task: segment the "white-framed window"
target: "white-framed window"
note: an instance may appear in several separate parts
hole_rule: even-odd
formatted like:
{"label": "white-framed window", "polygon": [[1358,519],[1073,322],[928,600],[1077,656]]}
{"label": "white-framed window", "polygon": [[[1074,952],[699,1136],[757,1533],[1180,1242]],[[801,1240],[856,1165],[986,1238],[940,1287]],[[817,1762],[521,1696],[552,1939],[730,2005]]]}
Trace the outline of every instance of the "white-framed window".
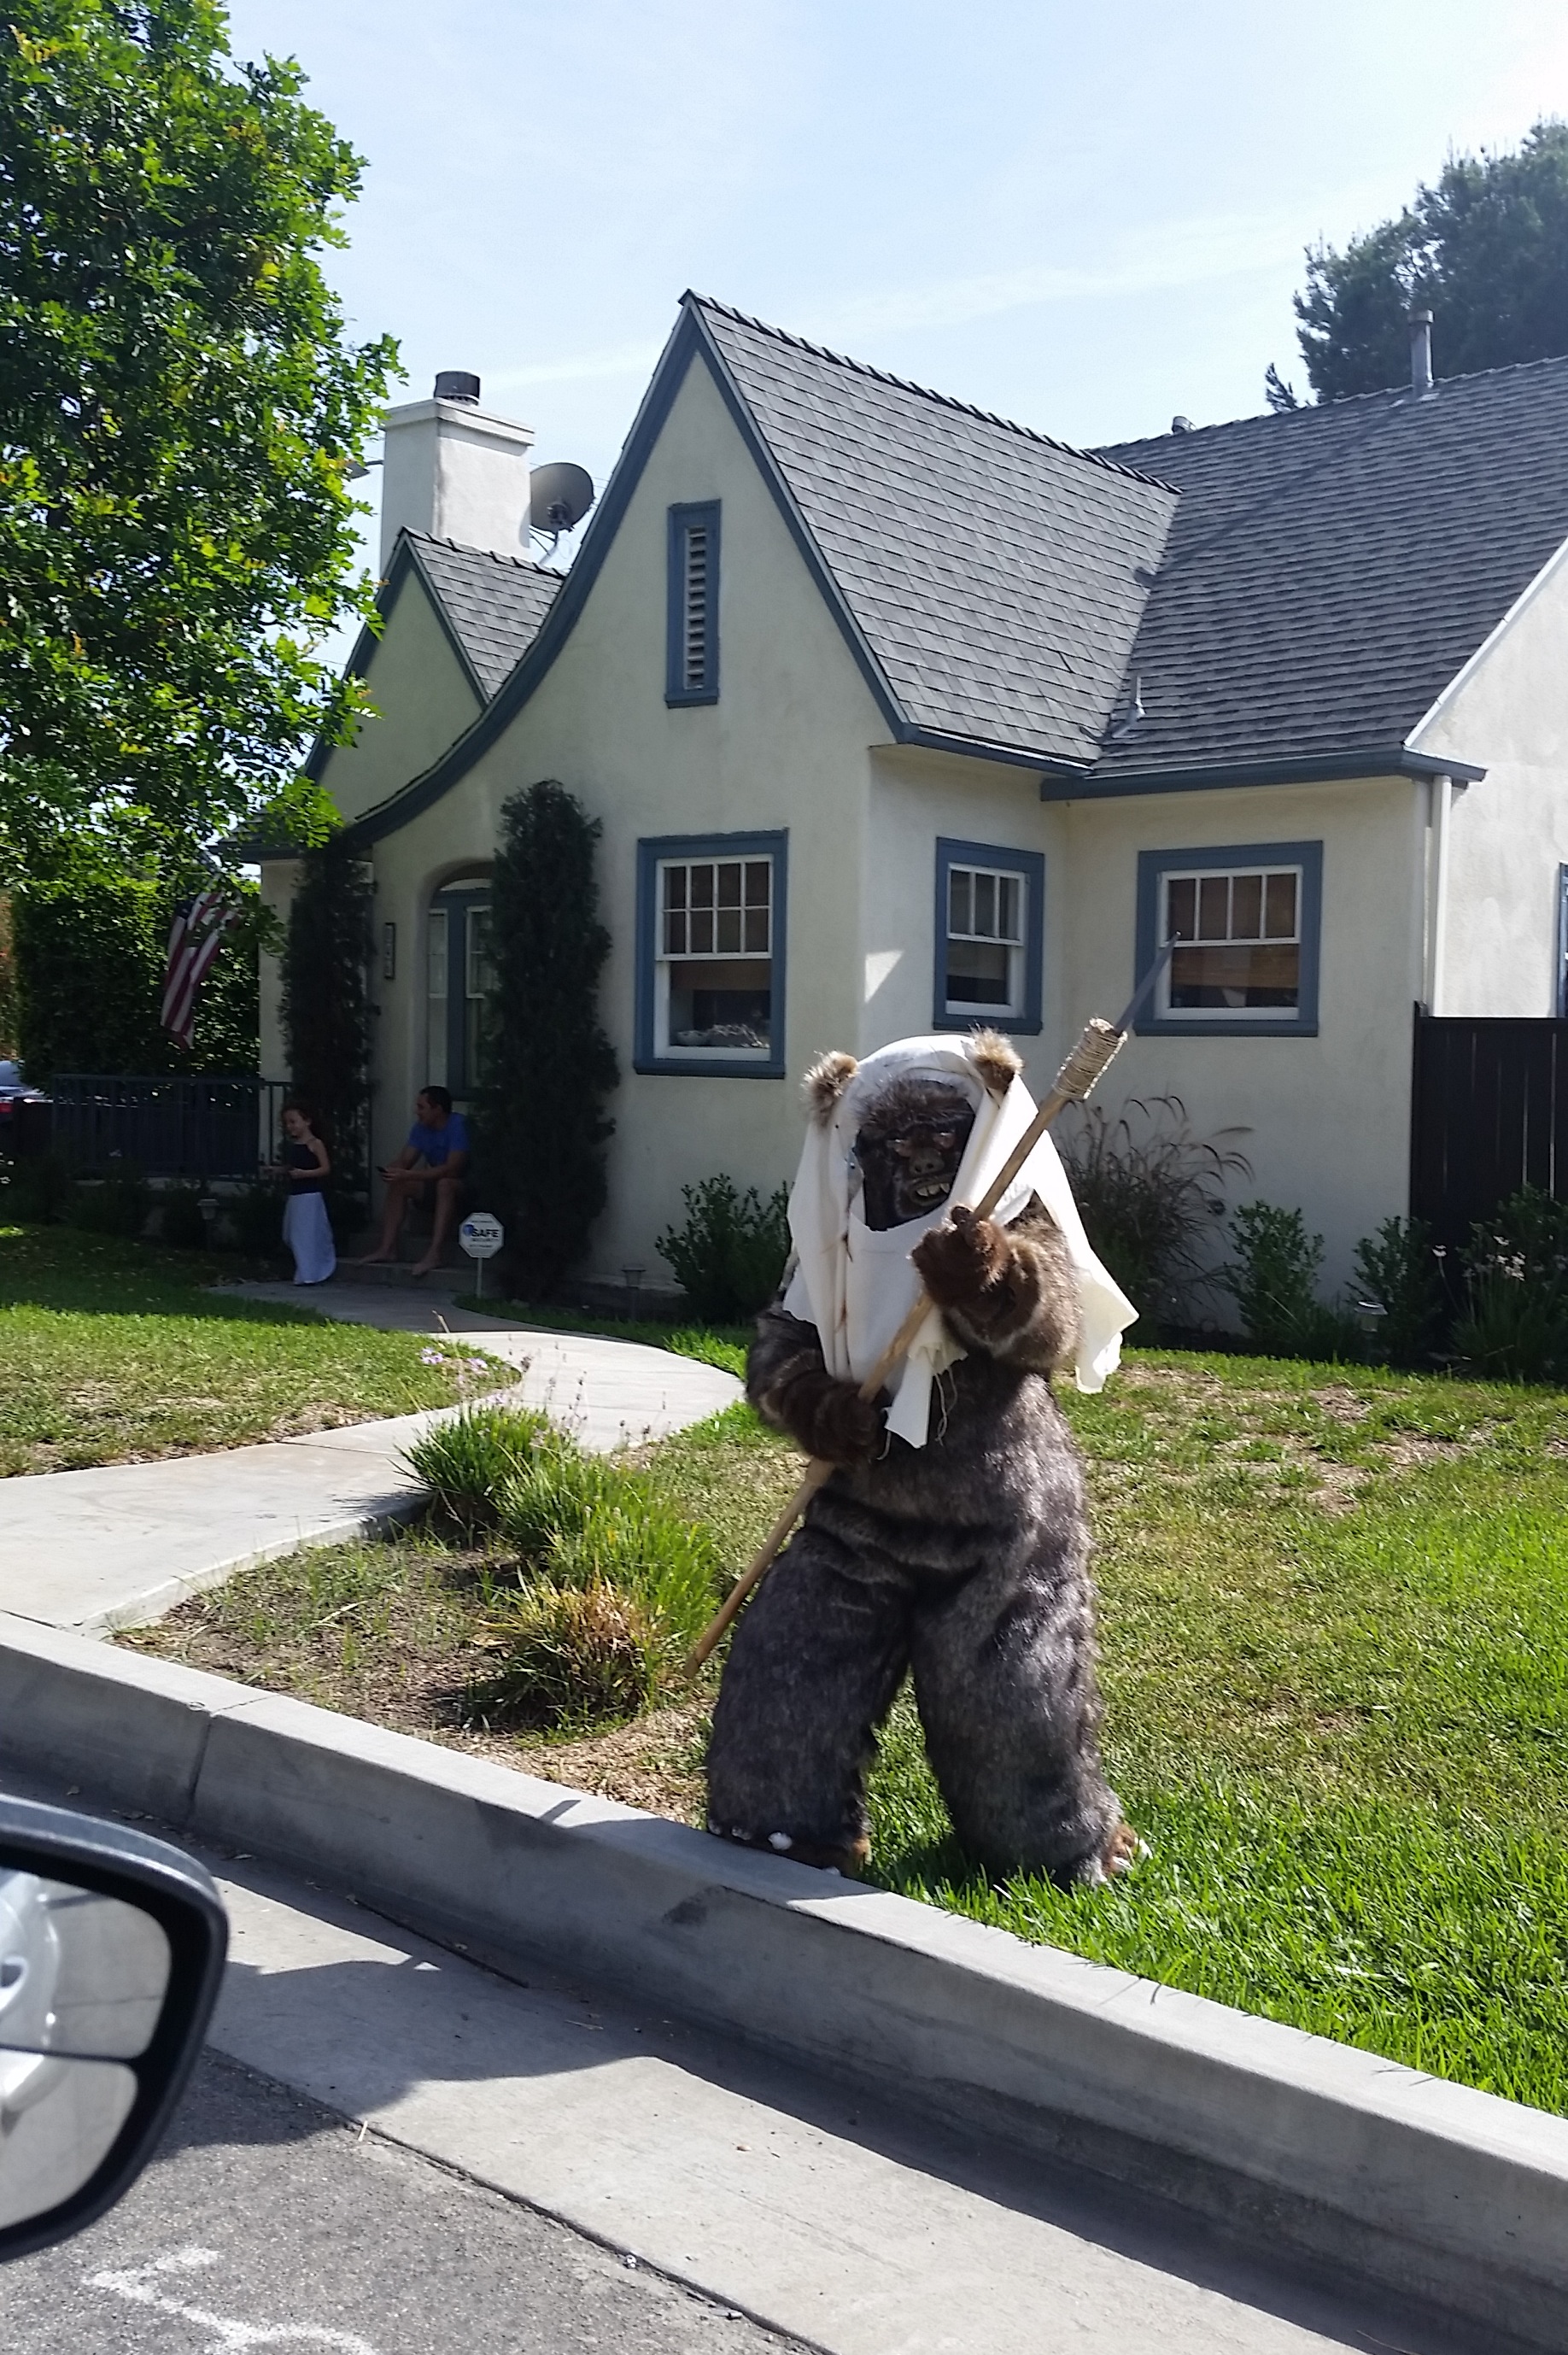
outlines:
{"label": "white-framed window", "polygon": [[1299,863],[1227,868],[1168,869],[1160,875],[1159,945],[1177,943],[1160,979],[1158,1002],[1162,1013],[1185,1018],[1272,1019],[1300,1013],[1302,999],[1304,868]]}
{"label": "white-framed window", "polygon": [[635,1067],[643,1072],[709,1071],[720,1076],[783,1078],[786,927],[787,833],[647,838],[638,845],[637,964]]}
{"label": "white-framed window", "polygon": [[750,858],[661,858],[657,866],[660,943],[656,978],[656,1049],[661,1055],[768,1060],[772,1053],[773,861],[770,855]]}
{"label": "white-framed window", "polygon": [[1022,1013],[1024,998],[1024,967],[1028,914],[1028,877],[1019,872],[953,863],[947,872],[947,918],[944,970],[944,1002],[949,1015],[978,1018]]}
{"label": "white-framed window", "polygon": [[933,981],[933,1027],[939,1029],[993,1026],[1015,1032],[1039,1032],[1041,1020],[1041,963],[1045,867],[1043,854],[943,837],[936,841],[935,967]]}

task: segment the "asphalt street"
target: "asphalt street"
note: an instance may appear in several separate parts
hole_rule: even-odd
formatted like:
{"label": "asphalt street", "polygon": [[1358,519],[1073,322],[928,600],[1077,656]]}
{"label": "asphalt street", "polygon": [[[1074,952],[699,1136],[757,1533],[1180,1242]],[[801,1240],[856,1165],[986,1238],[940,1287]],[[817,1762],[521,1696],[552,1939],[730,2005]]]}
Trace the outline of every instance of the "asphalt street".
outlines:
{"label": "asphalt street", "polygon": [[76,2239],[0,2273],[0,2344],[12,2355],[176,2355],[278,2346],[357,2355],[776,2355],[795,2345],[544,2216],[350,2125],[302,2096],[209,2052],[158,2159],[119,2208]]}

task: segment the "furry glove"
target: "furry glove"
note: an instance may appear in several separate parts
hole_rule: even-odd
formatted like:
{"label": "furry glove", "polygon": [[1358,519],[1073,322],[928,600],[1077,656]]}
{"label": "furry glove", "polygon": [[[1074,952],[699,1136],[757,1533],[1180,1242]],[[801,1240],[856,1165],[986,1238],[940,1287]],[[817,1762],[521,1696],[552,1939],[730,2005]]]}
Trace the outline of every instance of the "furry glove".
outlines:
{"label": "furry glove", "polygon": [[924,1236],[911,1255],[934,1304],[941,1308],[974,1311],[1008,1271],[1014,1252],[1008,1233],[990,1219],[978,1219],[971,1208],[957,1206],[947,1222]]}
{"label": "furry glove", "polygon": [[791,1359],[770,1382],[758,1403],[768,1419],[785,1431],[809,1455],[845,1466],[867,1463],[878,1453],[883,1439],[883,1409],[877,1403],[861,1400],[857,1386],[831,1376],[815,1351]]}

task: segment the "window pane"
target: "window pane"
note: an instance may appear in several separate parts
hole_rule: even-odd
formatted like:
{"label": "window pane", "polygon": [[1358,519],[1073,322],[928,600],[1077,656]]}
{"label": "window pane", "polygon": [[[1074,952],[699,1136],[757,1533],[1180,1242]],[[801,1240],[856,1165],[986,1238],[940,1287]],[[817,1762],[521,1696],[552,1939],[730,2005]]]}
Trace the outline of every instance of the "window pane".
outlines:
{"label": "window pane", "polygon": [[771,961],[739,958],[730,961],[672,963],[669,968],[667,1046],[676,1050],[735,1054],[765,1053],[771,1042]]}
{"label": "window pane", "polygon": [[1003,940],[1017,943],[1022,942],[1019,919],[1020,880],[1015,875],[998,879],[998,932]]}
{"label": "window pane", "polygon": [[972,930],[972,877],[969,869],[955,867],[949,870],[949,932],[953,934],[968,934]]}
{"label": "window pane", "polygon": [[771,948],[769,910],[765,907],[749,907],[745,912],[745,926],[744,945],[747,950],[766,954]]}
{"label": "window pane", "polygon": [[714,904],[715,868],[711,863],[698,863],[690,866],[690,899],[693,907],[710,907]]}
{"label": "window pane", "polygon": [[690,938],[689,945],[691,953],[697,954],[712,954],[714,947],[714,912],[709,906],[692,910],[689,920]]}
{"label": "window pane", "polygon": [[489,959],[490,911],[486,908],[471,906],[468,911],[466,928],[466,996],[473,1000],[488,996],[493,985]]}
{"label": "window pane", "polygon": [[997,933],[997,878],[987,873],[976,872],[974,879],[975,914],[973,930],[976,933],[993,940]]}
{"label": "window pane", "polygon": [[1196,883],[1191,878],[1168,881],[1167,888],[1167,920],[1164,940],[1191,940],[1196,933]]}
{"label": "window pane", "polygon": [[1201,878],[1199,887],[1199,918],[1197,936],[1200,940],[1223,942],[1229,938],[1229,878],[1225,876]]}
{"label": "window pane", "polygon": [[1296,1008],[1299,1003],[1299,946],[1293,944],[1224,945],[1178,948],[1170,964],[1169,1004],[1171,1011],[1211,1009],[1229,1010]]}
{"label": "window pane", "polygon": [[952,941],[947,948],[946,998],[949,1005],[986,1007],[994,1009],[1008,1009],[1011,1007],[1010,977],[1011,956],[1007,947],[988,943]]}
{"label": "window pane", "polygon": [[1295,939],[1297,932],[1297,876],[1293,872],[1270,874],[1266,880],[1266,935],[1270,940]]}
{"label": "window pane", "polygon": [[429,995],[432,999],[446,999],[448,986],[448,916],[444,911],[432,911],[429,921]]}
{"label": "window pane", "polygon": [[687,932],[688,920],[685,911],[677,909],[666,911],[664,948],[666,954],[680,954],[685,953],[688,945]]}
{"label": "window pane", "polygon": [[1263,878],[1257,875],[1237,875],[1232,881],[1231,936],[1236,940],[1257,940],[1263,937],[1262,911]]}
{"label": "window pane", "polygon": [[668,865],[664,868],[665,903],[667,909],[683,909],[687,903],[688,871],[685,865]]}
{"label": "window pane", "polygon": [[717,926],[717,949],[720,954],[736,954],[741,949],[741,910],[737,906],[721,906],[718,912]]}
{"label": "window pane", "polygon": [[718,903],[723,907],[739,907],[741,903],[741,865],[738,862],[724,862],[718,867]]}
{"label": "window pane", "polygon": [[767,908],[771,901],[771,861],[763,859],[747,863],[745,869],[745,902],[748,908]]}

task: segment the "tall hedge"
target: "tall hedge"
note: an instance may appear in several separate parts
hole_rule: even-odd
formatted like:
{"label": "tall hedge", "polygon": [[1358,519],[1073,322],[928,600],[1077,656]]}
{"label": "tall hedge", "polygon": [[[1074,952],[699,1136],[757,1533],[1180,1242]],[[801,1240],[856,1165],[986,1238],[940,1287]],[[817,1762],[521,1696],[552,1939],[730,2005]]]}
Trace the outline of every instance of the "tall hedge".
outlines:
{"label": "tall hedge", "polygon": [[611,939],[598,917],[594,856],[602,827],[560,783],[549,779],[521,790],[505,803],[493,881],[491,936],[494,974],[477,1124],[476,1177],[486,1201],[507,1226],[507,1278],[524,1298],[547,1299],[586,1250],[590,1231],[607,1198],[604,1146],[613,1129],[603,1108],[619,1076],[613,1050],[598,1019],[596,992]]}
{"label": "tall hedge", "polygon": [[282,965],[282,1021],[291,1084],[321,1120],[330,1144],[336,1179],[348,1191],[358,1191],[368,1181],[365,1145],[370,1058],[368,966],[370,946],[371,901],[368,869],[340,834],[304,856],[302,879],[292,903]]}
{"label": "tall hedge", "polygon": [[251,925],[227,937],[197,996],[192,1049],[183,1051],[159,1025],[173,895],[155,879],[128,879],[33,884],[14,894],[11,910],[13,987],[17,1046],[30,1080],[40,1084],[63,1072],[136,1074],[254,1072],[258,1059],[257,940]]}

